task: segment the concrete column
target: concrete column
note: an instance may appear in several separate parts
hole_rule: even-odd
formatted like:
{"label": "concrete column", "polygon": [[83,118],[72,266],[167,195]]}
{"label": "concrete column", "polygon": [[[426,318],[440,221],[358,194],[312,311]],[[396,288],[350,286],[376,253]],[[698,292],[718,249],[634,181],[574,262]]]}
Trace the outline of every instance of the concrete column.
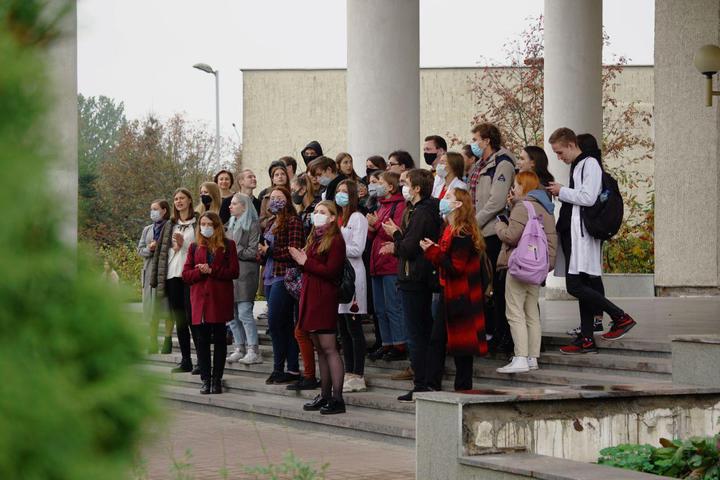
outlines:
{"label": "concrete column", "polygon": [[693,66],[693,55],[696,49],[706,44],[720,44],[720,0],[692,0],[688,2],[677,2],[673,0],[655,0],[655,95],[655,177],[656,206],[655,227],[655,284],[659,295],[720,293],[719,251],[718,234],[720,227],[718,208],[720,197],[719,162],[720,156],[720,98],[714,97],[712,108],[704,106],[705,79]]}
{"label": "concrete column", "polygon": [[379,154],[385,157],[392,151],[399,149],[407,150],[419,166],[420,142],[419,14],[419,0],[347,0],[347,72],[348,150],[354,158],[354,166],[359,175],[364,175],[367,156]]}
{"label": "concrete column", "polygon": [[[577,133],[592,133],[600,143],[602,131],[602,0],[544,0],[544,124],[545,146],[549,159],[549,169],[559,183],[568,184],[569,167],[556,158],[547,140],[554,130],[560,127],[569,127]],[[560,286],[563,282],[552,276],[548,278],[548,286]]]}
{"label": "concrete column", "polygon": [[62,33],[49,49],[47,63],[54,104],[45,127],[51,136],[50,141],[56,146],[56,163],[49,170],[50,184],[59,196],[57,204],[63,211],[61,237],[64,242],[70,246],[75,247],[77,243],[78,193],[78,131],[77,96],[77,18],[76,1],[54,0],[50,1],[50,8],[62,8],[69,4],[71,8],[63,18],[60,26]]}

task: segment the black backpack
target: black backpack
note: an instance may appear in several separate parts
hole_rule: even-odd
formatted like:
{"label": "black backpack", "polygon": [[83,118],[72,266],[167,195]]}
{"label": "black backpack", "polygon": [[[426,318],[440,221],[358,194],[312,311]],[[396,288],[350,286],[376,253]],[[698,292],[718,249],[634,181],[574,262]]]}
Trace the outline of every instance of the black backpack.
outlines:
{"label": "black backpack", "polygon": [[344,259],[343,270],[339,285],[338,294],[338,300],[340,304],[346,304],[352,302],[355,295],[355,272],[353,267],[347,258]]}
{"label": "black backpack", "polygon": [[623,223],[624,209],[624,205],[617,181],[603,169],[602,174],[602,187],[601,192],[593,206],[581,208],[581,218],[586,230],[592,237],[602,240],[608,240],[618,233]]}

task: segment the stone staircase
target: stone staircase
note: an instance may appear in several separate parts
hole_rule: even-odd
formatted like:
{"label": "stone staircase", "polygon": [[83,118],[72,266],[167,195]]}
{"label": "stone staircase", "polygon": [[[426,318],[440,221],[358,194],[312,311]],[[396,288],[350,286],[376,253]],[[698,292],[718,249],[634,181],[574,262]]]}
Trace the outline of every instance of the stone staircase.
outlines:
{"label": "stone staircase", "polygon": [[[400,403],[395,398],[408,391],[412,385],[410,381],[393,381],[389,376],[410,365],[408,361],[387,362],[383,361],[366,361],[366,380],[369,391],[345,394],[347,413],[343,415],[326,416],[302,410],[302,404],[315,396],[319,390],[297,392],[287,390],[284,385],[266,385],[265,380],[272,370],[272,352],[269,335],[265,335],[266,321],[257,320],[264,363],[250,366],[235,363],[226,365],[224,380],[225,392],[221,395],[203,395],[199,394],[200,378],[187,373],[171,374],[170,370],[180,359],[176,338],[172,355],[148,355],[147,368],[167,383],[164,393],[165,398],[185,408],[210,409],[219,414],[241,416],[282,423],[302,428],[331,431],[412,446],[415,436],[415,408],[413,404]],[[569,337],[559,334],[547,334],[542,338],[546,350],[539,359],[540,369],[529,373],[508,375],[498,374],[494,369],[505,364],[507,359],[503,356],[492,358],[477,358],[474,363],[474,390],[517,388],[560,388],[572,385],[606,385],[657,382],[668,383],[671,378],[670,344],[637,340],[631,337],[613,342],[598,341],[601,352],[595,355],[566,356],[559,353],[557,348],[567,343]],[[443,390],[453,390],[454,363],[450,357],[446,360],[446,373],[443,385]],[[372,325],[364,325],[366,335],[371,336]]]}

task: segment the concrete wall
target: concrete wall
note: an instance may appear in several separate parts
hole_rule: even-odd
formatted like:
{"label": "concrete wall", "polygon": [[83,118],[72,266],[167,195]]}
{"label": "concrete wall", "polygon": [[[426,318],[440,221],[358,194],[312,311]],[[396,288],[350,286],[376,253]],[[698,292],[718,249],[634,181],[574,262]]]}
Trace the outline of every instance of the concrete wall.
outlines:
{"label": "concrete wall", "polygon": [[656,185],[655,254],[655,283],[661,294],[670,294],[681,286],[680,293],[707,292],[717,293],[720,286],[718,231],[719,171],[720,116],[717,96],[712,107],[705,107],[705,79],[697,72],[692,63],[694,51],[706,43],[720,44],[720,0],[655,0],[655,120],[656,150],[655,181]]}
{"label": "concrete wall", "polygon": [[[333,156],[347,147],[345,83],[345,70],[248,70],[243,72],[244,96],[243,141],[243,157],[246,166],[259,171],[259,185],[265,186],[270,182],[265,173],[269,162],[283,155],[291,154],[300,161],[299,151],[309,140],[318,139],[327,155]],[[470,92],[471,80],[481,69],[474,68],[421,69],[420,100],[420,120],[421,138],[428,134],[457,135],[465,141],[469,140],[472,117],[483,107],[477,105],[477,97]],[[616,95],[620,102],[640,101],[642,109],[651,110],[653,103],[653,67],[627,67],[621,75]],[[653,165],[652,160],[638,167],[647,175],[652,175]],[[652,136],[652,127],[646,125],[643,130],[646,135]],[[377,152],[385,156],[390,152]]]}

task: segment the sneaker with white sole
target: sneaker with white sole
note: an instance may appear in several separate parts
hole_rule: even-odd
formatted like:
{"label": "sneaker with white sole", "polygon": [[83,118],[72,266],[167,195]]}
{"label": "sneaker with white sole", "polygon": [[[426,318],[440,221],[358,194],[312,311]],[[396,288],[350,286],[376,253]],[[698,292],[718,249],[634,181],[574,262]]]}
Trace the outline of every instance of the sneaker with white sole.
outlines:
{"label": "sneaker with white sole", "polygon": [[535,357],[527,357],[527,361],[529,370],[538,370],[539,368],[538,363],[538,359]]}
{"label": "sneaker with white sole", "polygon": [[238,362],[240,360],[244,357],[246,353],[244,348],[242,347],[236,347],[233,352],[227,357],[227,361],[230,363]]}
{"label": "sneaker with white sole", "polygon": [[343,393],[360,392],[367,390],[367,387],[365,382],[364,377],[357,375],[352,375],[343,386]]}
{"label": "sneaker with white sole", "polygon": [[237,361],[240,363],[246,365],[259,364],[263,363],[262,355],[258,352],[258,347],[250,347],[244,357]]}
{"label": "sneaker with white sole", "polygon": [[499,373],[526,373],[529,371],[528,358],[515,356],[512,359],[510,363],[503,367],[498,368],[496,371]]}
{"label": "sneaker with white sole", "polygon": [[[594,318],[593,327],[594,332],[601,332],[604,330],[603,323],[603,317],[599,316]],[[571,336],[576,337],[581,334],[581,327],[575,327],[575,328],[567,330],[566,333]]]}

